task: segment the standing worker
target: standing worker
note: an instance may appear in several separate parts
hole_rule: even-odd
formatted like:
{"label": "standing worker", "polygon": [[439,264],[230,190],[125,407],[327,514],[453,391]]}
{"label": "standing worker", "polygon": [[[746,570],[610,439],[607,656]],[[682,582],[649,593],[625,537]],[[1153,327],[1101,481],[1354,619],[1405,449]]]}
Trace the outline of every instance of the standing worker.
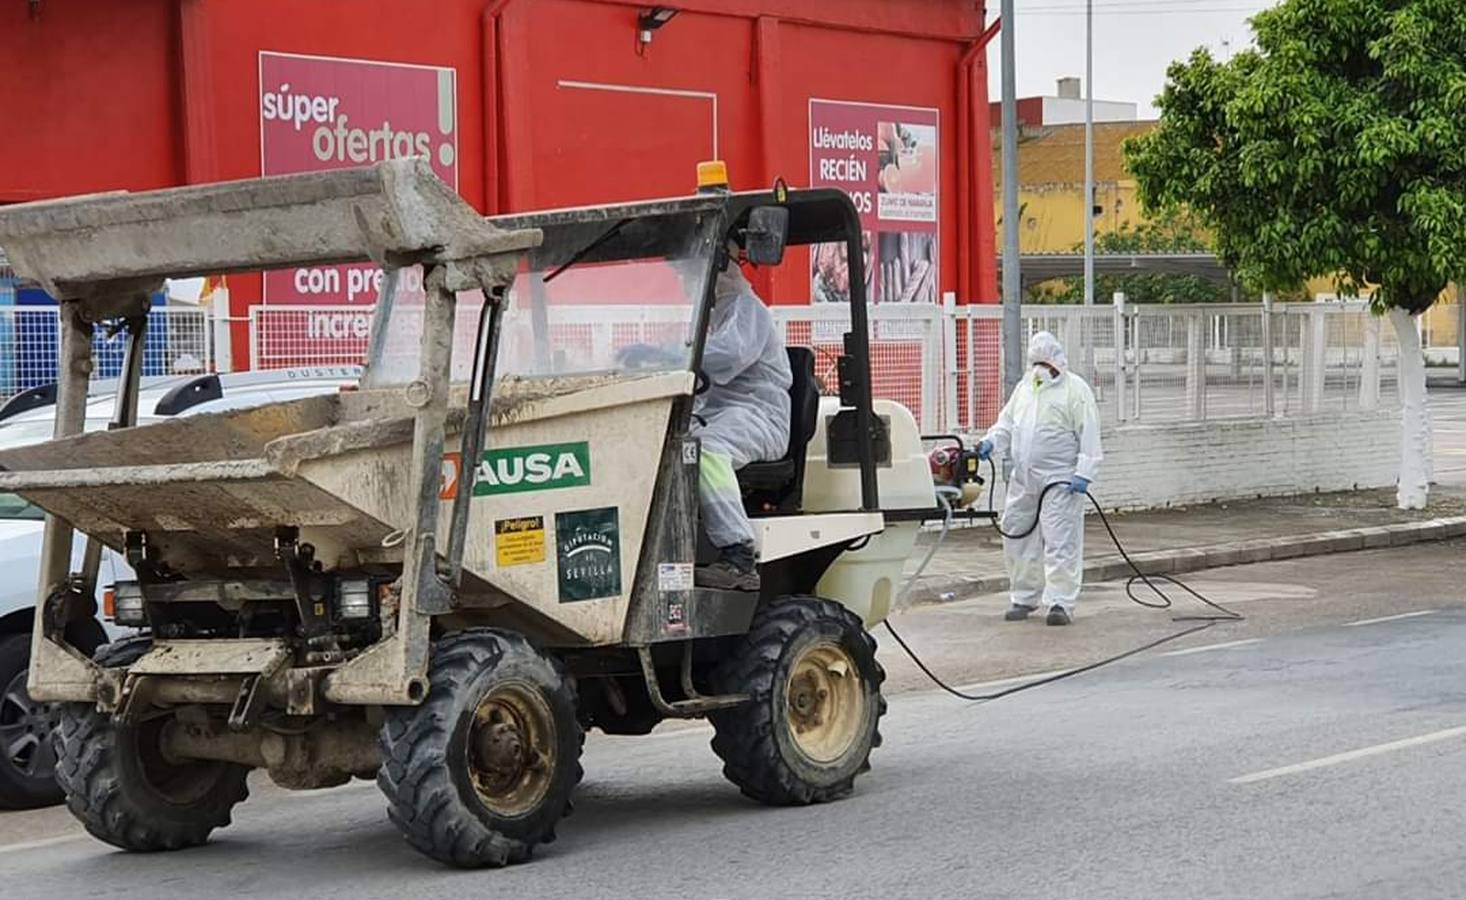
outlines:
{"label": "standing worker", "polygon": [[785,345],[771,314],[743,274],[738,263],[739,247],[730,243],[728,260],[717,276],[701,368],[707,379],[707,389],[695,399],[693,435],[701,440],[699,491],[703,527],[720,557],[710,565],[696,568],[695,581],[699,587],[741,591],[760,590],[754,529],[744,508],[735,471],[752,462],[778,460],[787,453],[790,436],[792,374]]}
{"label": "standing worker", "polygon": [[1011,605],[1004,618],[1009,621],[1024,621],[1042,603],[1048,607],[1047,625],[1069,625],[1082,586],[1084,505],[1088,488],[1096,478],[1102,457],[1098,409],[1090,385],[1070,371],[1062,345],[1051,333],[1039,331],[1030,341],[1028,356],[1032,369],[1017,385],[995,423],[979,444],[979,458],[988,460],[994,453],[1008,455],[1013,463],[1002,520],[1002,531],[1024,537],[1004,538],[1005,560],[1011,584]]}

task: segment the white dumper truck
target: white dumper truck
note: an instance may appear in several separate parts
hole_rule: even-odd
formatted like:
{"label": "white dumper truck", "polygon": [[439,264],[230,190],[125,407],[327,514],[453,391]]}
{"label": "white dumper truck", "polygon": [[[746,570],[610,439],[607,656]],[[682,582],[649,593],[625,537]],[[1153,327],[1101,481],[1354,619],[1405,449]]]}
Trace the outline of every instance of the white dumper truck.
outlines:
{"label": "white dumper truck", "polygon": [[[579,779],[585,729],[640,735],[668,717],[709,717],[727,778],[764,804],[809,804],[847,795],[879,740],[883,674],[867,629],[887,616],[920,522],[940,514],[914,417],[898,404],[872,401],[861,226],[848,196],[834,190],[706,191],[684,198],[482,219],[415,159],[363,169],[20,205],[0,210],[0,240],[16,268],[60,298],[65,322],[54,441],[0,451],[0,491],[17,493],[49,513],[28,686],[33,697],[62,704],[58,772],[71,810],[98,839],[132,850],[178,849],[204,842],[246,795],[246,773],[261,768],[284,787],[315,788],[375,777],[395,823],[417,850],[453,866],[492,866],[520,861],[553,837]],[[119,321],[139,348],[147,294],[162,278],[368,261],[388,270],[360,389],[136,426],[137,353],[127,363],[113,430],[81,433],[92,330]],[[759,593],[699,589],[698,441],[690,431],[715,273],[733,239],[756,265],[779,265],[787,245],[844,244],[850,270],[850,331],[832,340],[829,395],[817,384],[814,352],[792,340],[792,440],[784,459],[748,466],[738,476],[759,536]],[[116,620],[144,631],[89,655],[67,642],[68,625],[92,616],[102,546],[124,555],[137,577],[112,586]],[[405,268],[420,266],[422,294],[396,289]],[[72,529],[88,537],[80,568],[72,568]],[[658,353],[617,352],[646,343]]]}

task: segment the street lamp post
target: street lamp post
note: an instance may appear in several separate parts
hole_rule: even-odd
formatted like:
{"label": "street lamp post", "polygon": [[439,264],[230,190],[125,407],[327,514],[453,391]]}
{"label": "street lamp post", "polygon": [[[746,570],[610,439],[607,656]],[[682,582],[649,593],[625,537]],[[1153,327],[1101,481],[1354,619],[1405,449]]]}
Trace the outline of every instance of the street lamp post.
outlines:
{"label": "street lamp post", "polygon": [[1094,170],[1094,112],[1093,63],[1093,0],[1086,0],[1086,71],[1085,78],[1086,98],[1085,131],[1085,225],[1084,304],[1091,307],[1094,302],[1094,255],[1095,251],[1094,226],[1095,177]]}
{"label": "street lamp post", "polygon": [[[1086,0],[1086,68],[1085,79],[1086,101],[1085,130],[1085,186],[1084,190],[1085,218],[1084,300],[1085,308],[1093,307],[1095,298],[1095,210],[1094,133],[1093,16],[1093,0]],[[1093,340],[1080,329],[1081,338],[1084,342],[1084,363],[1086,377],[1094,378],[1093,352]]]}
{"label": "street lamp post", "polygon": [[1002,291],[1003,313],[1001,334],[1002,348],[1004,396],[1009,395],[1022,376],[1021,343],[1021,281],[1019,263],[1019,242],[1020,226],[1017,139],[1018,130],[1016,97],[1015,26],[1014,0],[1001,0],[1002,90],[1001,110],[1002,120],[1003,214],[1004,237]]}

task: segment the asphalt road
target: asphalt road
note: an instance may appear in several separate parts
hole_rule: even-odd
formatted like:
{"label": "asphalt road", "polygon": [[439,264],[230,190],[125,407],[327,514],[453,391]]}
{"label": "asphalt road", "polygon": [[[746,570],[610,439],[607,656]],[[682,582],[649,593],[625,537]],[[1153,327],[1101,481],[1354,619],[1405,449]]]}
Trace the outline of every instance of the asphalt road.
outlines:
{"label": "asphalt road", "polygon": [[[451,872],[414,855],[391,827],[370,784],[293,796],[262,784],[212,846],[177,854],[129,857],[80,836],[58,810],[12,815],[0,822],[0,897],[11,900],[125,896],[206,900],[225,897],[412,898],[459,896],[698,898],[874,897],[891,898],[1459,897],[1466,875],[1461,836],[1466,830],[1466,614],[1458,562],[1466,544],[1454,543],[1223,570],[1197,580],[1220,596],[1237,596],[1251,620],[1194,637],[1186,644],[984,706],[969,706],[925,689],[895,695],[871,772],[847,801],[816,808],[771,811],[747,802],[722,780],[702,728],[687,728],[638,739],[592,738],[576,814],[530,865],[494,872]],[[999,598],[906,614],[900,625],[959,681],[983,669],[977,653],[961,654],[961,628],[972,637],[968,649],[1003,639],[1030,647],[1029,668],[1092,654],[1168,626],[1163,616],[1110,603],[1102,590],[1072,630],[998,623]],[[916,686],[891,659],[896,688]]]}

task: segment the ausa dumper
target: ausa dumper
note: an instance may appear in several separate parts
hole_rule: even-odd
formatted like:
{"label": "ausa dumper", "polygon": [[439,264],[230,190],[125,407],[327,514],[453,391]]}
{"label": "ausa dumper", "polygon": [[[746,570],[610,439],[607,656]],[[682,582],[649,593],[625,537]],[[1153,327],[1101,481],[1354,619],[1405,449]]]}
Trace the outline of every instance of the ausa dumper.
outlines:
{"label": "ausa dumper", "polygon": [[[261,768],[284,787],[315,788],[375,777],[407,841],[428,856],[461,867],[525,860],[569,811],[586,728],[643,735],[665,718],[709,717],[726,776],[750,797],[767,804],[809,804],[847,795],[879,740],[883,675],[867,628],[887,616],[921,520],[935,516],[938,503],[913,415],[895,403],[872,401],[860,221],[847,195],[833,190],[705,191],[683,198],[482,219],[417,160],[396,160],[370,168],[22,205],[0,210],[0,240],[18,270],[60,299],[64,324],[55,441],[0,452],[0,491],[15,491],[49,512],[29,686],[34,697],[63,704],[58,773],[71,810],[97,838],[129,850],[175,849],[203,843],[246,795],[246,773]],[[148,293],[164,278],[367,261],[386,269],[360,388],[268,406],[135,426]],[[738,476],[759,536],[759,593],[699,589],[692,573],[706,547],[698,526],[695,401],[716,271],[729,263],[730,240],[758,265],[780,264],[786,245],[843,244],[849,257],[850,331],[837,338],[823,395],[811,349],[792,345],[792,439],[784,459],[748,465]],[[125,554],[138,578],[110,587],[117,622],[140,630],[90,657],[66,642],[67,625],[91,614],[102,546]],[[80,434],[93,331],[122,328],[130,339],[112,430]],[[88,536],[81,571],[69,570],[73,528]]]}

